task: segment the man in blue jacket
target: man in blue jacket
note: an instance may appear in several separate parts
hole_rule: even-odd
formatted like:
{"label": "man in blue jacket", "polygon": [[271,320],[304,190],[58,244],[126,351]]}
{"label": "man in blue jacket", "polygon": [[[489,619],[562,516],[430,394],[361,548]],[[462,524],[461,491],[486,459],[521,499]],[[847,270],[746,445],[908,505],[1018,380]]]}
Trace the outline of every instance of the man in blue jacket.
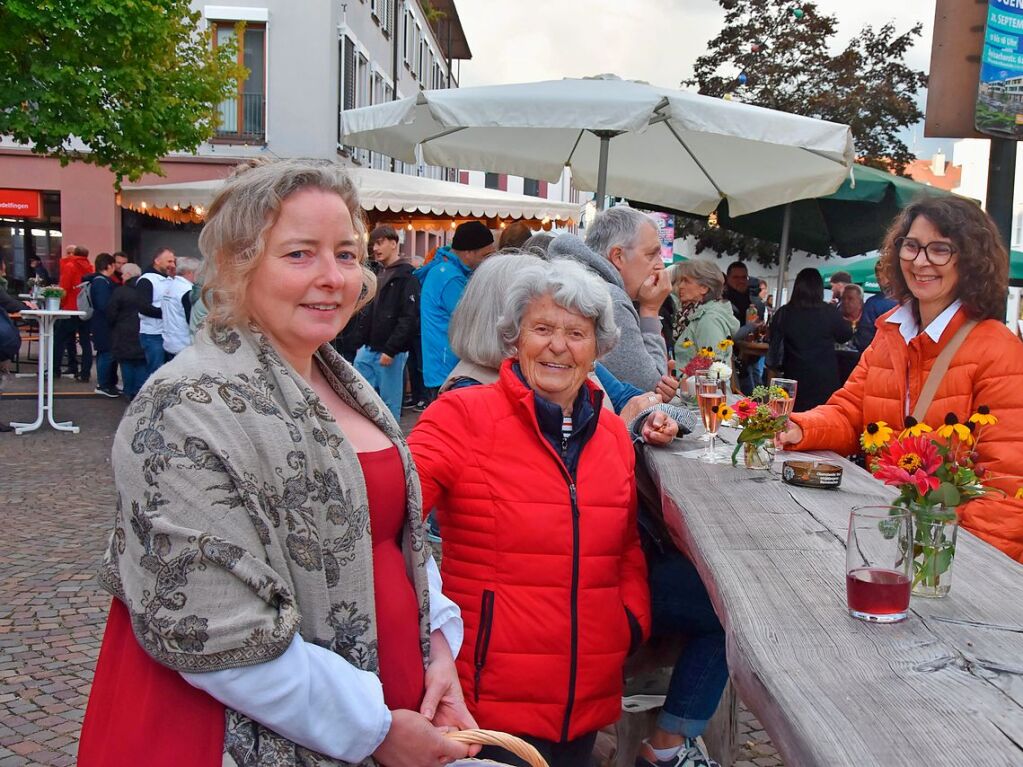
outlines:
{"label": "man in blue jacket", "polygon": [[438,390],[458,361],[449,344],[448,327],[451,316],[460,299],[471,274],[495,249],[493,233],[480,221],[468,221],[455,230],[451,245],[438,248],[435,258],[415,272],[422,285],[420,319],[424,384],[431,400],[436,397]]}
{"label": "man in blue jacket", "polygon": [[113,398],[119,397],[121,393],[117,386],[116,362],[112,352],[110,324],[106,311],[116,284],[112,281],[116,268],[115,258],[110,253],[101,253],[96,257],[95,264],[96,275],[92,277],[90,292],[93,308],[93,315],[91,323],[92,340],[96,353],[97,383],[94,393]]}

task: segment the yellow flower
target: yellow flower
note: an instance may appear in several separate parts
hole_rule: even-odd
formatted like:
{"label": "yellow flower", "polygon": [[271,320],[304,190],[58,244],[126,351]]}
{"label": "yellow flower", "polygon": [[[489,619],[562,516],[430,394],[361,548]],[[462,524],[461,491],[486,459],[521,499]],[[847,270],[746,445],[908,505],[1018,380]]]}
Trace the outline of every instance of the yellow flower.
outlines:
{"label": "yellow flower", "polygon": [[899,440],[909,437],[918,437],[933,430],[926,423],[918,422],[911,416],[907,416],[905,423],[905,428],[899,435]]}
{"label": "yellow flower", "polygon": [[714,352],[712,348],[708,346],[709,347],[703,347],[698,351],[698,356],[710,359],[714,359]]}
{"label": "yellow flower", "polygon": [[1017,499],[1023,499],[1023,487],[1020,487],[1016,492],[1014,498]]}
{"label": "yellow flower", "polygon": [[980,425],[991,425],[996,424],[998,419],[990,413],[989,407],[983,405],[978,407],[977,412],[972,415],[969,420],[972,423]]}
{"label": "yellow flower", "polygon": [[717,348],[722,351],[726,351],[734,345],[734,341],[730,338],[725,338],[717,344]]}
{"label": "yellow flower", "polygon": [[885,446],[890,440],[894,430],[883,421],[869,423],[861,436],[861,443],[864,449],[868,451],[876,450]]}
{"label": "yellow flower", "polygon": [[684,339],[681,343],[682,348],[688,348],[693,347],[694,343],[692,340],[688,339]]}
{"label": "yellow flower", "polygon": [[972,444],[973,439],[970,427],[965,424],[959,423],[957,416],[953,413],[948,413],[944,420],[944,424],[936,430],[937,435],[943,438],[950,439],[953,435],[959,438],[960,441],[967,445]]}
{"label": "yellow flower", "polygon": [[723,404],[718,407],[718,414],[722,421],[729,421],[733,419],[735,412],[728,406]]}

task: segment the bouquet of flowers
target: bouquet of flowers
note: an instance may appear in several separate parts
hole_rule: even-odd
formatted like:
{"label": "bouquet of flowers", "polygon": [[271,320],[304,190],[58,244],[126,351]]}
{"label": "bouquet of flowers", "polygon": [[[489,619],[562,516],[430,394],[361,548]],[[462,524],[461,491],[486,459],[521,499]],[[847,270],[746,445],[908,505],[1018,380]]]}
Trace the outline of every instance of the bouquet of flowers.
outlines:
{"label": "bouquet of flowers", "polygon": [[748,457],[751,448],[755,451],[766,450],[769,442],[773,447],[774,436],[785,428],[788,419],[787,408],[783,409],[772,407],[771,402],[788,399],[788,393],[782,388],[775,386],[756,386],[750,396],[737,401],[734,406],[735,415],[742,429],[736,441],[736,446],[732,455],[732,464],[736,465],[740,449],[745,449]]}
{"label": "bouquet of flowers", "polygon": [[[707,346],[699,349],[696,354],[683,369],[681,375],[686,378],[698,375],[705,375],[721,379],[731,378],[732,369],[722,360],[718,357],[714,348]],[[725,352],[733,346],[734,342],[729,336],[717,344],[717,349],[721,352]],[[682,342],[682,348],[690,348],[694,345],[692,341],[687,339]]]}
{"label": "bouquet of flowers", "polygon": [[909,510],[914,518],[914,540],[911,554],[914,561],[914,593],[940,597],[948,593],[948,583],[942,584],[941,578],[951,567],[955,552],[956,507],[965,502],[992,492],[982,484],[984,470],[976,466],[977,457],[976,447],[986,426],[997,423],[997,417],[985,406],[981,406],[963,423],[953,412],[946,415],[943,424],[936,429],[907,416],[905,428],[895,437],[895,430],[884,421],[868,423],[859,441],[867,457],[867,466],[873,475],[900,492],[893,505]]}

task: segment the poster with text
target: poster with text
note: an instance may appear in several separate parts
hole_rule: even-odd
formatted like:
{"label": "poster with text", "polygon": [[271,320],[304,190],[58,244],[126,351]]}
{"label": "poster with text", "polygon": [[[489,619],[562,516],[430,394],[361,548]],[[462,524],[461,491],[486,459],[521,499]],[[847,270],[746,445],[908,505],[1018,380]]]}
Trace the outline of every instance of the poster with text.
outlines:
{"label": "poster with text", "polygon": [[988,0],[988,12],[975,113],[975,124],[978,131],[1001,138],[1020,138],[1023,134],[1023,0]]}
{"label": "poster with text", "polygon": [[656,212],[649,214],[656,224],[661,243],[662,261],[669,264],[673,261],[673,256],[675,233],[675,223],[674,216],[669,214]]}

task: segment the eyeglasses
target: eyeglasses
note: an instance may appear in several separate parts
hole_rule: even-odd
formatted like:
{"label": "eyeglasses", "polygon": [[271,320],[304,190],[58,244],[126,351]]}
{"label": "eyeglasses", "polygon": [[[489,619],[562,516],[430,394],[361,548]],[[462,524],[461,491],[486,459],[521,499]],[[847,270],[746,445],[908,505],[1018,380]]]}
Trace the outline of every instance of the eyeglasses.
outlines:
{"label": "eyeglasses", "polygon": [[896,240],[895,244],[898,249],[900,259],[904,261],[914,261],[922,250],[925,255],[925,259],[934,266],[947,265],[957,250],[952,244],[942,241],[933,241],[925,245],[912,238],[901,237]]}

